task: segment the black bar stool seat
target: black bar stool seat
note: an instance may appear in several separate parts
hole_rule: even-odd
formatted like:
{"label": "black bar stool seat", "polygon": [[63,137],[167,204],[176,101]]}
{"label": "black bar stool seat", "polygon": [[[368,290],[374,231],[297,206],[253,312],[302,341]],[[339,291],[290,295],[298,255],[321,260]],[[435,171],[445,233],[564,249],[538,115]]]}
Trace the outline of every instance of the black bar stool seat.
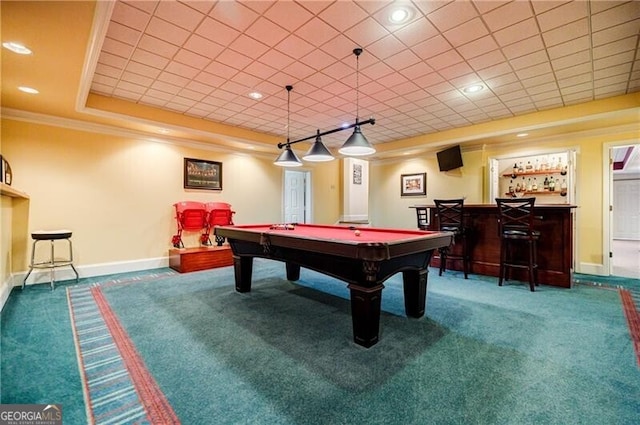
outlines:
{"label": "black bar stool seat", "polygon": [[[24,289],[28,278],[34,269],[49,269],[50,273],[50,280],[51,290],[55,289],[55,268],[70,267],[76,275],[76,283],[79,279],[79,275],[73,264],[73,251],[71,239],[72,231],[64,229],[62,230],[43,230],[31,232],[31,236],[33,241],[29,270],[23,281],[22,288]],[[50,256],[48,260],[36,262],[36,248],[38,243],[44,241],[50,241]],[[55,240],[66,240],[68,243],[68,254],[67,258],[55,258]]]}

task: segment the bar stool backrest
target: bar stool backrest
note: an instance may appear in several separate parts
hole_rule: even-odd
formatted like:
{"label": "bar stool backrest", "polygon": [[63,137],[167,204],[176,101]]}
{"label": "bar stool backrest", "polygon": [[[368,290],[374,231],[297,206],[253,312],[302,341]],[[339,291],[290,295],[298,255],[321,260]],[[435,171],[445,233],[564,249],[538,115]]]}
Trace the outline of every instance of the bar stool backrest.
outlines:
{"label": "bar stool backrest", "polygon": [[450,231],[456,233],[462,233],[464,230],[464,198],[458,199],[434,199],[437,211],[439,230],[444,231]]}
{"label": "bar stool backrest", "polygon": [[498,221],[499,225],[499,232],[501,237],[514,238],[525,238],[535,236],[534,225],[534,212],[535,196],[528,198],[495,198],[498,206],[499,217]]}
{"label": "bar stool backrest", "polygon": [[417,223],[417,227],[421,230],[427,230],[428,228],[428,209],[425,207],[416,207]]}

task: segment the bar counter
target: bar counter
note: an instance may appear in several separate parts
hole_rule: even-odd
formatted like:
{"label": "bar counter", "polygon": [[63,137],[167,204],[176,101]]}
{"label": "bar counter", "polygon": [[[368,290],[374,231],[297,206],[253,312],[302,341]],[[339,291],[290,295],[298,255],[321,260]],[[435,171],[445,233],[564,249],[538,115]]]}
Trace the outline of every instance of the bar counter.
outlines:
{"label": "bar counter", "polygon": [[[573,280],[573,231],[574,223],[573,212],[576,206],[564,204],[539,204],[534,207],[536,219],[534,227],[542,233],[538,242],[538,275],[539,283],[560,287],[571,288]],[[470,229],[467,237],[470,256],[470,273],[499,277],[500,253],[500,241],[498,229],[498,209],[496,204],[464,204],[465,226]],[[429,208],[429,230],[438,230],[437,211],[434,205],[417,205],[410,208],[423,207]],[[449,259],[446,269],[463,270],[461,261]],[[526,271],[514,270],[512,280],[527,281]],[[432,267],[439,267],[440,261],[439,256],[434,256],[431,263]],[[460,253],[460,242],[452,247],[452,252]]]}

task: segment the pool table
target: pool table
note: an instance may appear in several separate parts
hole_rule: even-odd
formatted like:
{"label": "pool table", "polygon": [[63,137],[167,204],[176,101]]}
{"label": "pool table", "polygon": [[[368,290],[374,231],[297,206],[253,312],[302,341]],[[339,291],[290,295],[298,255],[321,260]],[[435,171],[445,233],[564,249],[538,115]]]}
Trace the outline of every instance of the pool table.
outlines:
{"label": "pool table", "polygon": [[451,244],[453,233],[446,232],[360,227],[299,224],[294,225],[278,225],[262,224],[258,225],[237,225],[219,226],[215,228],[215,235],[227,239],[232,251],[235,276],[235,284],[237,292],[249,292],[251,288],[253,257],[259,257],[285,262],[287,279],[293,281],[299,280],[301,266],[347,282],[350,293],[354,340],[358,344],[368,348],[377,343],[379,338],[379,323],[383,282],[396,273],[402,272],[406,315],[410,317],[422,317],[425,312],[428,268],[434,249]]}

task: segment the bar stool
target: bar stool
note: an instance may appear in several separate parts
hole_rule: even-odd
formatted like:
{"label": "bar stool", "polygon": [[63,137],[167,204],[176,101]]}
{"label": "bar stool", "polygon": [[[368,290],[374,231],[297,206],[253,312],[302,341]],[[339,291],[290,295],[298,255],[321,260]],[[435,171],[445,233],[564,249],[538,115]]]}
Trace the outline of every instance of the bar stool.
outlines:
{"label": "bar stool", "polygon": [[426,207],[415,207],[417,218],[417,227],[421,230],[428,230],[428,208]]}
{"label": "bar stool", "polygon": [[[51,231],[35,231],[31,233],[33,241],[31,257],[31,261],[29,266],[29,270],[23,282],[22,287],[24,289],[27,280],[33,269],[50,269],[50,280],[51,290],[55,289],[55,269],[63,267],[71,267],[76,277],[76,282],[78,282],[79,277],[78,273],[73,264],[73,252],[71,239],[72,231],[68,230],[55,230]],[[50,257],[48,261],[35,262],[36,245],[42,241],[50,241]],[[56,240],[67,240],[69,250],[68,259],[56,259],[54,247]]]}
{"label": "bar stool", "polygon": [[[499,286],[502,286],[503,280],[508,280],[508,272],[513,268],[525,269],[528,273],[529,285],[532,292],[538,284],[537,243],[541,233],[534,229],[534,209],[535,197],[530,198],[496,198],[499,216],[498,220],[499,234],[501,242],[500,253],[500,267]],[[516,258],[516,243],[524,244],[528,250],[526,259]]]}
{"label": "bar stool", "polygon": [[440,263],[439,276],[446,270],[446,264],[448,259],[462,260],[463,264],[464,278],[467,279],[470,259],[468,251],[468,244],[467,237],[470,230],[465,226],[464,217],[464,199],[450,199],[446,200],[442,199],[434,199],[437,212],[439,230],[451,232],[455,235],[452,240],[452,244],[459,240],[462,243],[461,254],[451,254],[450,246],[439,248]]}

